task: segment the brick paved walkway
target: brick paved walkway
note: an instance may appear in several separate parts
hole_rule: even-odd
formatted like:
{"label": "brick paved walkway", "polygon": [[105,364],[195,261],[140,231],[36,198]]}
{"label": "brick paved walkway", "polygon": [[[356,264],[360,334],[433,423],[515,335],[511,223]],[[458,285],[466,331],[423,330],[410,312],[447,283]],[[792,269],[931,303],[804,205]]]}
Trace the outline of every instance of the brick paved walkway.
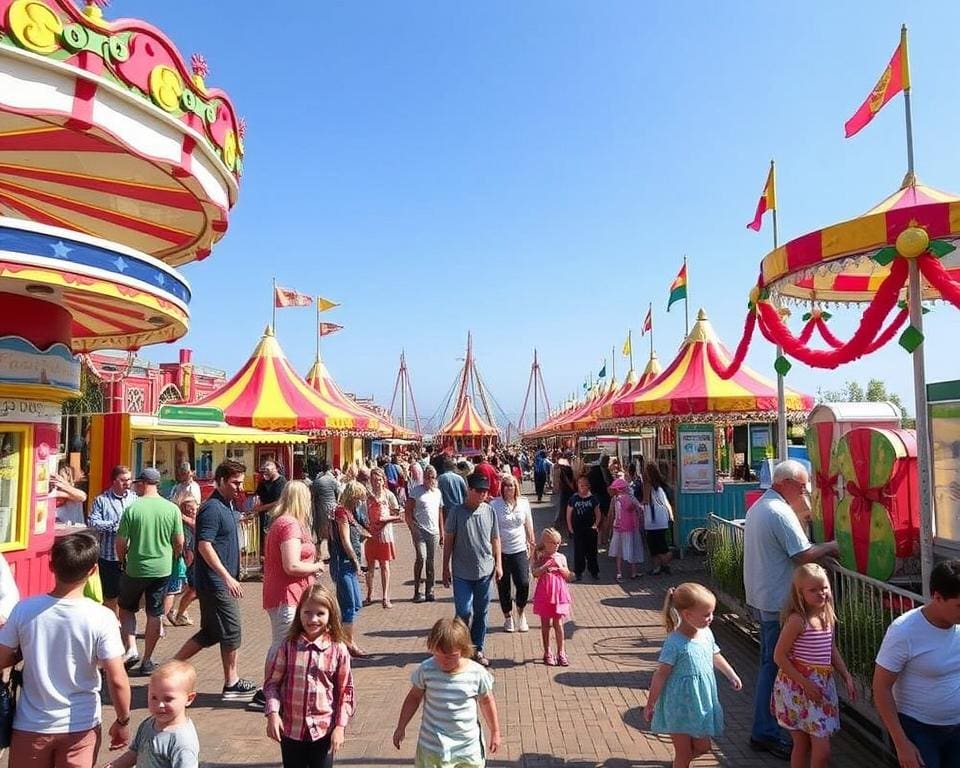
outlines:
{"label": "brick paved walkway", "polygon": [[[659,613],[665,588],[679,580],[704,578],[699,561],[687,560],[678,564],[671,579],[646,577],[636,582],[615,583],[612,562],[601,555],[602,580],[573,585],[574,613],[567,627],[570,668],[544,667],[537,620],[528,634],[504,634],[499,606],[491,603],[492,628],[488,642],[503,735],[502,750],[488,765],[521,768],[560,766],[567,768],[634,768],[670,765],[669,739],[644,730],[641,713],[663,635]],[[399,558],[393,588],[394,609],[386,611],[378,604],[363,609],[357,623],[361,645],[375,655],[355,665],[359,707],[337,766],[411,766],[420,716],[408,726],[408,739],[399,753],[391,744],[392,734],[413,666],[426,657],[425,634],[435,620],[452,612],[450,590],[440,590],[438,603],[413,605],[407,577],[413,556],[407,536],[399,536]],[[221,674],[218,653],[210,649],[194,659],[200,676],[200,692],[191,711],[200,735],[204,765],[211,768],[279,766],[279,747],[265,738],[263,715],[244,711],[242,704],[220,703]],[[697,768],[716,765],[749,768],[787,765],[747,748],[756,653],[735,630],[719,621],[713,626],[719,643],[743,679],[745,689],[737,694],[721,679],[721,696],[726,712],[727,734],[716,743],[714,753],[695,762]],[[260,606],[260,584],[244,584],[244,646],[240,656],[242,675],[259,680],[270,630]],[[859,743],[843,734],[834,740],[834,766],[858,766],[870,762]],[[190,633],[190,628],[172,628],[158,650],[159,659],[174,653]],[[134,678],[134,728],[144,716],[145,680]],[[534,506],[538,530],[553,520],[547,504]],[[105,706],[104,722],[112,722],[112,711]],[[108,760],[104,749],[100,764]]]}

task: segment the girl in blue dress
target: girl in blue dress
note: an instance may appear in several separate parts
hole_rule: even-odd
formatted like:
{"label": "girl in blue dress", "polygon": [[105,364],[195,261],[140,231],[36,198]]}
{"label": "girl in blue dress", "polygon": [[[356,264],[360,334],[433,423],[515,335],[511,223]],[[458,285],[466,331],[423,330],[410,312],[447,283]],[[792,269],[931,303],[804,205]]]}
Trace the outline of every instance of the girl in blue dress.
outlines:
{"label": "girl in blue dress", "polygon": [[673,768],[687,768],[695,758],[711,750],[711,738],[721,734],[723,729],[723,713],[718,697],[714,668],[720,670],[736,691],[742,689],[742,682],[728,661],[723,657],[710,629],[716,602],[715,596],[700,584],[688,582],[668,590],[663,609],[664,625],[669,633],[661,650],[658,667],[651,682],[644,714],[654,732],[670,734],[674,749]]}

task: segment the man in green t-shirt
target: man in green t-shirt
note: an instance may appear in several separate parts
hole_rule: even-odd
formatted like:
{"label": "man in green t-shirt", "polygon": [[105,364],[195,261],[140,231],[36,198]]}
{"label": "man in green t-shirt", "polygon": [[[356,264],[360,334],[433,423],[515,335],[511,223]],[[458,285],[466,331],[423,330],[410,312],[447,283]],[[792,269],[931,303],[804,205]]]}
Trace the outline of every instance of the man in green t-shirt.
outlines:
{"label": "man in green t-shirt", "polygon": [[[180,508],[159,495],[160,472],[154,468],[144,468],[136,480],[139,498],[122,513],[116,541],[116,551],[124,570],[121,580],[118,601],[125,652],[124,659],[125,666],[130,669],[140,662],[139,675],[150,675],[156,668],[152,654],[160,635],[164,599],[174,563],[183,550],[184,538]],[[147,618],[142,661],[138,653],[136,642],[136,615],[142,597]]]}

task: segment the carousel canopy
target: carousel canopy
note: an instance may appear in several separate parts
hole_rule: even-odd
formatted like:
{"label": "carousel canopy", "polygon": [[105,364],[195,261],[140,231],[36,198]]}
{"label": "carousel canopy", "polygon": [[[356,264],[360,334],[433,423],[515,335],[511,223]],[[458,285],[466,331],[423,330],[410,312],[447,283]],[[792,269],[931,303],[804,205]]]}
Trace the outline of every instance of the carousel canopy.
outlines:
{"label": "carousel canopy", "polygon": [[[640,417],[655,418],[693,417],[714,414],[743,418],[771,418],[777,411],[777,387],[769,380],[744,365],[728,380],[721,379],[710,360],[709,346],[721,365],[729,365],[732,356],[716,335],[703,309],[675,359],[651,384],[607,405],[602,416],[627,419]],[[813,408],[813,398],[787,389],[786,406],[788,411],[805,412]]]}
{"label": "carousel canopy", "polygon": [[[861,216],[800,236],[769,253],[763,260],[761,268],[764,285],[784,299],[829,302],[863,302],[871,299],[890,272],[890,264],[882,264],[873,258],[880,250],[893,244],[900,232],[909,227],[921,227],[929,237],[956,245],[960,239],[960,198],[919,183],[915,177],[908,175],[900,189]],[[941,257],[940,263],[955,280],[960,279],[960,249]],[[939,299],[939,292],[927,282],[923,282],[923,299]]]}
{"label": "carousel canopy", "polygon": [[417,436],[412,431],[404,429],[365,407],[345,394],[333,378],[322,360],[318,357],[308,373],[306,379],[307,383],[325,399],[359,418],[369,419],[376,423],[376,431],[383,437],[389,437],[411,439]]}
{"label": "carousel canopy", "polygon": [[308,385],[295,371],[285,356],[269,325],[249,360],[232,379],[219,390],[195,405],[210,406],[220,408],[229,424],[275,430],[346,432],[367,432],[378,429],[378,421],[371,415],[361,415],[332,402]]}
{"label": "carousel canopy", "polygon": [[469,397],[463,397],[452,419],[438,430],[437,434],[441,436],[458,437],[477,437],[494,436],[498,435],[498,430],[481,418]]}

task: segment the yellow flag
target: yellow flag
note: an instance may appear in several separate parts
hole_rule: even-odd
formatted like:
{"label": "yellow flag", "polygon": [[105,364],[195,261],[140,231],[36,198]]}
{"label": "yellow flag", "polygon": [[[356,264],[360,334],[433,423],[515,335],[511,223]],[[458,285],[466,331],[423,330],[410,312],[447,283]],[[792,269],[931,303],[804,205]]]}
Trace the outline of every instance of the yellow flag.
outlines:
{"label": "yellow flag", "polygon": [[622,348],[622,355],[629,357],[632,353],[632,348],[631,337],[629,333],[625,341]]}
{"label": "yellow flag", "polygon": [[321,297],[317,297],[317,308],[318,312],[323,312],[341,305]]}

